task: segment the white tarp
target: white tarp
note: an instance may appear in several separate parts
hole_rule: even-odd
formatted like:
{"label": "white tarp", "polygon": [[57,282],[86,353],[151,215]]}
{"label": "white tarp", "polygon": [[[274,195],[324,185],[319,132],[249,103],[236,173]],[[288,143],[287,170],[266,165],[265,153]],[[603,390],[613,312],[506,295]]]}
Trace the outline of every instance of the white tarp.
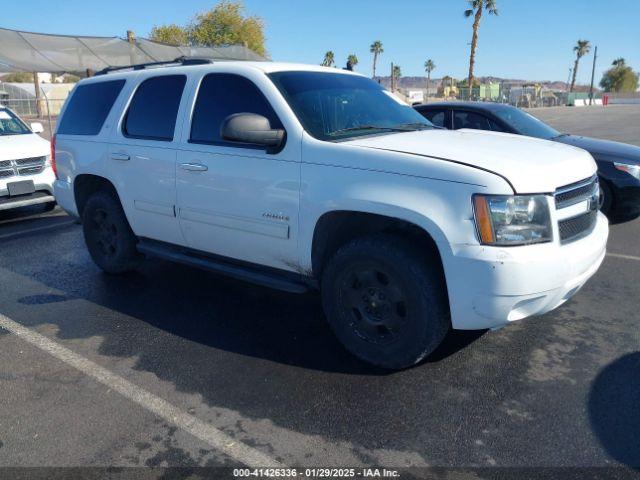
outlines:
{"label": "white tarp", "polygon": [[24,71],[31,72],[82,72],[88,69],[97,71],[110,66],[125,66],[134,64],[172,60],[184,56],[199,57],[223,60],[266,60],[245,46],[237,45],[214,47],[171,46],[144,39],[137,39],[133,44],[117,37],[97,37],[54,35],[17,31],[0,28],[0,72]]}

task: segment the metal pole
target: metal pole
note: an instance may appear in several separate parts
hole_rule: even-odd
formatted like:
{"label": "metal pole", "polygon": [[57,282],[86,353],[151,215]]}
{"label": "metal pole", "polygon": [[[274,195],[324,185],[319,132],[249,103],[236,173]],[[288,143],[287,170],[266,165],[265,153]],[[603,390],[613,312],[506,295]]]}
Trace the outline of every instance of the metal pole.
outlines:
{"label": "metal pole", "polygon": [[42,117],[41,93],[39,81],[38,74],[37,72],[33,72],[33,78],[35,91],[36,111],[37,117],[40,118]]}
{"label": "metal pole", "polygon": [[589,105],[593,105],[593,96],[594,80],[596,64],[598,47],[597,46],[595,47],[593,63],[591,80],[590,89],[590,100]]}
{"label": "metal pole", "polygon": [[391,64],[391,91],[394,92],[395,90],[395,78],[394,65],[392,61]]}
{"label": "metal pole", "polygon": [[42,90],[42,94],[44,95],[46,103],[47,111],[48,124],[50,133],[50,138],[54,137],[53,136],[52,123],[50,109],[48,96],[44,90]]}
{"label": "metal pole", "polygon": [[127,30],[127,40],[129,44],[130,56],[130,65],[134,65],[136,63],[135,60],[135,55],[136,39],[135,34],[132,30]]}

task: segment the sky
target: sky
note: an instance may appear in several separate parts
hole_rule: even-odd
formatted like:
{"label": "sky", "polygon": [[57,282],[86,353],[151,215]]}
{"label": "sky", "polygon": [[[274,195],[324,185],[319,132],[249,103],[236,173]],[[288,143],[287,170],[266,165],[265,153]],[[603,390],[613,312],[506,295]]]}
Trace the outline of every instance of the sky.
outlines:
{"label": "sky", "polygon": [[[355,70],[371,75],[372,56],[369,52],[370,43],[381,40],[385,49],[378,67],[378,75],[388,75],[391,61],[400,66],[404,76],[424,76],[424,62],[431,57],[435,63],[434,79],[446,75],[463,79],[467,74],[472,20],[462,16],[468,1],[462,0],[244,0],[246,13],[262,17],[265,23],[268,51],[273,60],[319,64],[327,50],[333,50],[338,66],[343,66],[349,53],[355,53],[360,61]],[[496,0],[500,16],[484,16],[480,27],[476,66],[476,76],[495,76],[515,79],[567,81],[574,58],[573,47],[578,39],[586,39],[599,47],[596,84],[615,58],[624,57],[635,70],[640,70],[640,30],[637,19],[639,0],[609,0],[605,2],[593,0]],[[27,2],[2,1],[0,27],[34,32],[125,37],[126,30],[132,30],[139,36],[146,37],[153,26],[170,23],[185,24],[197,13],[212,8],[216,0],[27,0]],[[589,84],[594,51],[581,61],[577,83]]]}

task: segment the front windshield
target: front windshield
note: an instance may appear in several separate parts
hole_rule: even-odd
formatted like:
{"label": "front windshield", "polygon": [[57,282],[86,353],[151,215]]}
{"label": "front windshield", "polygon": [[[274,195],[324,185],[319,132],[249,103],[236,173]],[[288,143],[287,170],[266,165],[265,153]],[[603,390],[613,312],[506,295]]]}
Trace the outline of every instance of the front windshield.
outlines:
{"label": "front windshield", "polygon": [[289,104],[306,130],[315,138],[332,141],[343,140],[359,136],[395,132],[401,132],[432,128],[434,126],[412,108],[401,103],[374,81],[357,75],[322,72],[305,72],[278,72],[269,75]]}
{"label": "front windshield", "polygon": [[27,134],[32,133],[23,122],[10,111],[6,109],[0,108],[0,136]]}
{"label": "front windshield", "polygon": [[545,139],[549,139],[561,136],[559,132],[535,117],[517,108],[496,108],[492,112],[522,135]]}

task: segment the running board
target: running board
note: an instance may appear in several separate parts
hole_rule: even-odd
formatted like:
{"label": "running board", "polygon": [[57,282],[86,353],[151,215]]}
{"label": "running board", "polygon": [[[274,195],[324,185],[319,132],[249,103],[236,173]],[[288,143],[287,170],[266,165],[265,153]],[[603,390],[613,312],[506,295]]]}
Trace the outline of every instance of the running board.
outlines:
{"label": "running board", "polygon": [[155,257],[217,273],[243,281],[291,293],[304,293],[310,290],[310,286],[305,282],[302,276],[298,279],[288,278],[288,271],[281,274],[258,268],[240,265],[213,258],[205,253],[201,253],[168,244],[151,240],[141,239],[137,247],[138,251],[148,256]]}

